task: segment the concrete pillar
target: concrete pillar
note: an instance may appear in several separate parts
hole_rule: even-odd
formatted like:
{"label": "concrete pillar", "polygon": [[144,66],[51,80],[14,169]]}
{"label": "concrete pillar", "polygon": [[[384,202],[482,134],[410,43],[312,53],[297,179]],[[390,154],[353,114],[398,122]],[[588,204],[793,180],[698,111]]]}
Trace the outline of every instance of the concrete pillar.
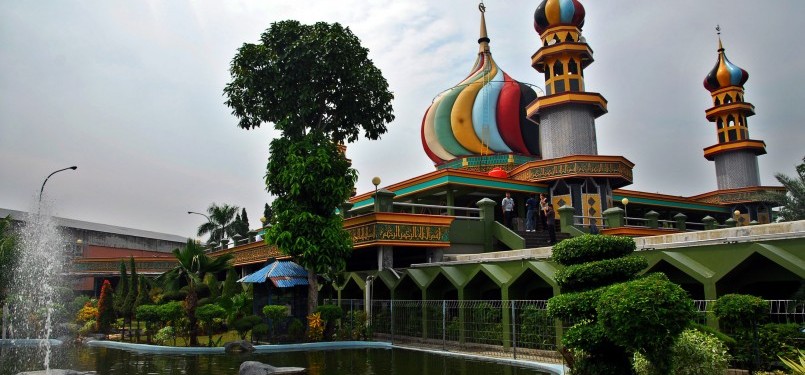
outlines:
{"label": "concrete pillar", "polygon": [[704,224],[704,229],[706,230],[710,230],[717,229],[717,224],[716,219],[708,215],[703,218],[702,221]]}
{"label": "concrete pillar", "polygon": [[660,214],[652,210],[648,212],[644,215],[644,216],[646,220],[646,225],[650,228],[657,229],[659,226],[659,221],[658,221]]}
{"label": "concrete pillar", "polygon": [[393,212],[393,200],[396,194],[392,192],[385,189],[382,189],[377,191],[374,195],[374,212]]}
{"label": "concrete pillar", "polygon": [[[718,297],[717,295],[715,282],[712,278],[703,284],[704,290],[704,299],[706,300],[715,301]],[[706,314],[706,325],[714,329],[718,329],[718,321],[714,313],[711,311]]]}
{"label": "concrete pillar", "polygon": [[502,339],[504,350],[508,350],[512,347],[511,328],[512,321],[511,320],[512,308],[509,296],[509,287],[505,283],[501,288],[501,297],[502,331]]}
{"label": "concrete pillar", "polygon": [[377,246],[377,270],[381,271],[388,268],[393,268],[393,248],[390,246]]}
{"label": "concrete pillar", "polygon": [[673,217],[676,222],[676,229],[677,229],[681,231],[685,231],[686,229],[686,224],[687,216],[681,213],[678,213]]}
{"label": "concrete pillar", "polygon": [[484,230],[484,251],[487,252],[492,251],[494,243],[493,229],[495,221],[494,211],[496,204],[496,202],[488,198],[483,198],[475,204],[481,209],[480,215]]}
{"label": "concrete pillar", "polygon": [[568,233],[571,232],[565,228],[573,227],[574,221],[575,208],[571,206],[566,205],[559,208],[558,209],[559,214],[560,218],[560,231],[563,233]]}
{"label": "concrete pillar", "polygon": [[618,207],[614,207],[608,209],[603,212],[604,219],[606,223],[609,228],[613,228],[620,227],[624,226],[624,222],[625,212],[624,210]]}
{"label": "concrete pillar", "polygon": [[459,307],[458,311],[459,325],[459,343],[463,345],[466,343],[466,312],[467,306],[464,305],[464,287],[459,287],[457,291],[458,293],[458,301]]}

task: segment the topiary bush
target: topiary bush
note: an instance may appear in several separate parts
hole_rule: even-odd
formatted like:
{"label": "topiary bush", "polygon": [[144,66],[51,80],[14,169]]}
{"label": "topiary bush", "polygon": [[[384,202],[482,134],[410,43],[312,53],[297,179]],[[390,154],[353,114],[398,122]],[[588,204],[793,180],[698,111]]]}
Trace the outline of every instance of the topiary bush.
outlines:
{"label": "topiary bush", "polygon": [[[725,345],[716,336],[694,329],[688,329],[682,332],[670,351],[670,357],[672,365],[671,370],[673,375],[723,375],[727,370],[730,358]],[[642,353],[636,352],[634,356],[634,366],[638,375],[652,375],[657,371]]]}
{"label": "topiary bush", "polygon": [[271,322],[270,329],[271,338],[275,337],[277,329],[278,329],[281,322],[284,321],[288,314],[287,313],[288,310],[286,306],[278,305],[267,305],[263,307],[262,311],[265,316]]}
{"label": "topiary bush", "polygon": [[714,313],[719,319],[719,323],[722,329],[729,332],[739,328],[745,328],[750,327],[754,324],[763,322],[768,316],[769,310],[769,306],[768,302],[758,297],[750,295],[734,294],[727,294],[717,299],[713,309]]}
{"label": "topiary bush", "polygon": [[634,256],[613,259],[609,259],[579,264],[571,265],[556,272],[555,279],[563,292],[569,292],[587,290],[593,287],[621,282],[629,280],[633,278],[642,270],[646,268],[648,264],[645,258]]}
{"label": "topiary bush", "polygon": [[662,374],[670,373],[671,363],[668,354],[676,339],[689,325],[695,314],[694,306],[686,291],[676,284],[670,282],[663,273],[654,273],[639,279],[611,286],[602,294],[597,306],[598,321],[603,328],[606,336],[614,342],[632,352],[642,352],[652,363],[655,368]]}
{"label": "topiary bush", "polygon": [[576,264],[623,257],[632,253],[636,247],[635,243],[631,238],[627,237],[592,235],[583,235],[562,241],[553,247],[552,257],[557,263],[565,265]]}
{"label": "topiary bush", "polygon": [[258,316],[254,315],[250,315],[236,320],[233,324],[233,328],[237,331],[240,336],[242,340],[245,340],[248,332],[255,326],[262,323],[262,318]]}
{"label": "topiary bush", "polygon": [[305,327],[303,323],[299,319],[293,318],[288,327],[288,334],[290,339],[295,342],[302,341],[304,337]]}
{"label": "topiary bush", "polygon": [[547,311],[536,306],[531,305],[523,309],[520,316],[521,322],[518,326],[519,331],[518,336],[518,345],[530,348],[550,350],[555,342],[555,328],[553,319],[550,318]]}

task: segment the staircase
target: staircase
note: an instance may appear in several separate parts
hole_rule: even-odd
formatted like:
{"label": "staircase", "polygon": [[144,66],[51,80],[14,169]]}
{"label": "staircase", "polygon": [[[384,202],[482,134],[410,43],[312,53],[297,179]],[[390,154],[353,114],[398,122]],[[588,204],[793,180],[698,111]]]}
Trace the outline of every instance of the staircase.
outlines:
{"label": "staircase", "polygon": [[[517,234],[525,239],[525,248],[534,248],[550,246],[549,243],[549,236],[548,231],[541,228],[538,228],[535,232],[517,231]],[[560,232],[559,225],[557,221],[556,228],[556,238],[557,242],[558,242],[571,237],[570,234]]]}

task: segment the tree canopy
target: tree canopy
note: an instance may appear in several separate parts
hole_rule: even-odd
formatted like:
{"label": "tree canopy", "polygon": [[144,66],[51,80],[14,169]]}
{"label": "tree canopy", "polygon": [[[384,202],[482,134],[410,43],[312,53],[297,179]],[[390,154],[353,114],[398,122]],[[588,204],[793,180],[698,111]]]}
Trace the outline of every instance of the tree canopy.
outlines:
{"label": "tree canopy", "polygon": [[322,133],[335,142],[355,142],[362,131],[366,138],[377,139],[387,131],[386,124],[394,119],[391,104],[394,95],[388,90],[388,84],[380,71],[368,57],[368,51],[351,31],[337,23],[331,24],[320,22],[310,25],[303,25],[297,21],[290,20],[273,23],[262,35],[259,44],[246,43],[238,51],[231,64],[230,71],[233,80],[225,87],[226,103],[239,119],[238,125],[245,129],[255,128],[268,121],[289,138],[299,138],[312,131]]}
{"label": "tree canopy", "polygon": [[227,236],[231,236],[237,233],[238,225],[235,219],[239,209],[239,207],[226,204],[219,205],[213,202],[208,208],[207,211],[210,221],[200,225],[198,229],[197,235],[202,236],[209,233],[210,235],[208,242],[219,241]]}
{"label": "tree canopy", "polygon": [[786,188],[787,192],[775,194],[770,199],[781,205],[780,215],[782,219],[786,221],[805,220],[805,157],[803,157],[803,163],[796,166],[797,176],[791,177],[785,175],[781,173],[775,175],[776,179]]}
{"label": "tree canopy", "polygon": [[387,131],[386,124],[394,119],[391,103],[393,96],[384,77],[368,57],[368,51],[350,30],[338,24],[318,23],[306,26],[292,20],[273,23],[262,35],[259,44],[245,43],[233,58],[230,69],[232,80],[225,88],[226,103],[239,120],[238,127],[252,129],[268,122],[281,132],[281,136],[271,142],[266,178],[267,191],[277,197],[265,214],[271,225],[265,236],[267,242],[274,244],[308,270],[309,290],[308,308],[312,312],[317,303],[317,274],[334,275],[344,270],[351,248],[351,238],[343,229],[341,217],[335,211],[352,194],[357,173],[338,144],[356,141],[362,133],[368,139],[377,139]]}
{"label": "tree canopy", "polygon": [[16,235],[13,232],[12,221],[10,216],[4,218],[0,218],[0,306],[5,299],[6,295],[6,291],[13,281],[13,269],[18,256],[17,243]]}

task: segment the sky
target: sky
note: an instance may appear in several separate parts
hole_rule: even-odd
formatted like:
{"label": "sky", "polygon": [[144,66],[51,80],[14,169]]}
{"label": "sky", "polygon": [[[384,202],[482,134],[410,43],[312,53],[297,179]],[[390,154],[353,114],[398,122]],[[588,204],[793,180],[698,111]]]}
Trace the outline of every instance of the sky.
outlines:
{"label": "sky", "polygon": [[[420,138],[421,119],[435,95],[461,81],[469,73],[477,54],[479,14],[476,2],[463,0],[217,1],[186,0],[104,1],[14,1],[0,8],[0,208],[30,210],[46,175],[55,170],[77,164],[78,170],[61,172],[48,180],[45,192],[57,216],[191,237],[205,220],[186,211],[204,212],[212,202],[245,207],[252,227],[258,227],[264,204],[271,201],[264,182],[269,142],[277,134],[269,123],[256,130],[242,130],[224,103],[223,88],[230,80],[229,63],[242,43],[255,43],[272,22],[295,18],[303,23],[338,22],[350,28],[370,51],[369,56],[389,82],[396,119],[379,141],[361,140],[348,146],[347,155],[359,173],[358,193],[373,190],[372,177],[381,177],[381,187],[435,170],[422,149]],[[634,182],[628,189],[684,196],[716,190],[715,165],[703,158],[702,149],[717,142],[715,128],[703,115],[713,102],[701,82],[717,60],[716,24],[720,24],[728,59],[749,72],[745,99],[756,106],[756,115],[749,119],[751,139],[765,140],[768,154],[758,157],[762,185],[776,185],[775,172],[792,175],[805,154],[805,48],[798,39],[805,5],[801,0],[752,1],[748,0],[685,0],[667,1],[587,0],[584,33],[596,61],[585,70],[586,90],[601,93],[608,101],[608,113],[596,120],[599,155],[621,155],[634,162]],[[517,80],[543,87],[543,77],[530,67],[530,57],[541,45],[532,23],[537,0],[488,0],[486,18],[492,54],[501,69]]]}

